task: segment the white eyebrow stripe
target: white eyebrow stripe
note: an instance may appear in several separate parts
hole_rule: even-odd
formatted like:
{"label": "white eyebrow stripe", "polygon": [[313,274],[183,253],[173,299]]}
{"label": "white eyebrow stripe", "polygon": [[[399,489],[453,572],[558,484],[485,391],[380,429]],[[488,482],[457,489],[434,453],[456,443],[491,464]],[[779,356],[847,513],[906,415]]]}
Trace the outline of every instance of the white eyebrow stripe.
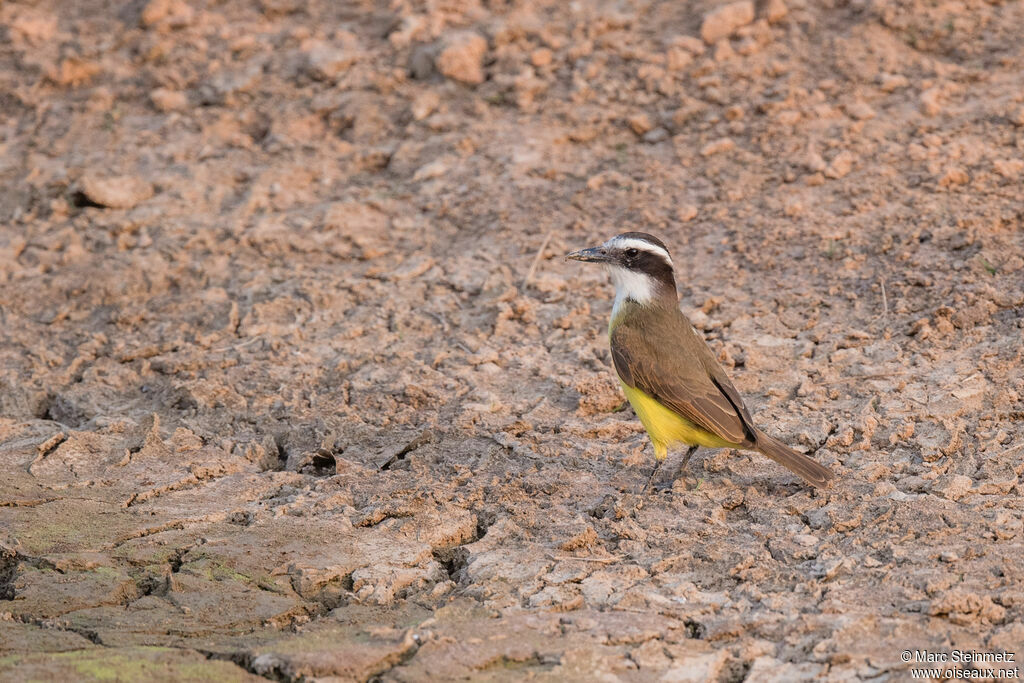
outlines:
{"label": "white eyebrow stripe", "polygon": [[606,246],[616,248],[623,249],[634,248],[656,254],[662,257],[671,265],[673,264],[672,260],[668,252],[662,248],[645,240],[634,238],[614,238],[608,242]]}

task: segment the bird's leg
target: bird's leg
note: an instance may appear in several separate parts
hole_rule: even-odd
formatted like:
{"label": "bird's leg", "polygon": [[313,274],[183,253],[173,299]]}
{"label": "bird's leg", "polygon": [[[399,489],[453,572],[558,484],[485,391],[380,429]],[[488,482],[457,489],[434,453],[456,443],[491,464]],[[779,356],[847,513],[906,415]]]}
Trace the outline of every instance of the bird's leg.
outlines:
{"label": "bird's leg", "polygon": [[693,454],[698,450],[699,446],[697,445],[691,445],[688,449],[678,469],[677,474],[683,470],[687,467],[688,462]]}
{"label": "bird's leg", "polygon": [[649,491],[657,473],[659,472],[663,459],[658,458],[652,471],[646,485],[643,490],[643,494],[647,494]]}
{"label": "bird's leg", "polygon": [[699,446],[697,445],[690,445],[681,463],[677,469],[672,479],[673,482],[685,471],[688,463],[693,454],[698,450]]}

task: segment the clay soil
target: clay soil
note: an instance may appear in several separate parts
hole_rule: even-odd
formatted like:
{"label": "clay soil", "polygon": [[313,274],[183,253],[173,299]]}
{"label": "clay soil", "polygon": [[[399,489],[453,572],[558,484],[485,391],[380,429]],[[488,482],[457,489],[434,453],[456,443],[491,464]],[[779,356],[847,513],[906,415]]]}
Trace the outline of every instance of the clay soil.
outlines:
{"label": "clay soil", "polygon": [[[143,2],[25,0],[0,4],[0,670],[3,680],[665,680],[903,680],[911,675],[902,650],[1005,652],[1024,649],[1024,487],[1024,324],[1024,5],[1013,2],[764,2],[725,17],[727,37],[701,36],[716,2],[154,0]],[[836,470],[838,483],[819,493],[759,454],[702,449],[681,477],[644,493],[653,451],[613,377],[605,333],[613,293],[602,271],[562,257],[627,229],[657,233],[674,251],[682,308],[708,339],[763,428]]]}

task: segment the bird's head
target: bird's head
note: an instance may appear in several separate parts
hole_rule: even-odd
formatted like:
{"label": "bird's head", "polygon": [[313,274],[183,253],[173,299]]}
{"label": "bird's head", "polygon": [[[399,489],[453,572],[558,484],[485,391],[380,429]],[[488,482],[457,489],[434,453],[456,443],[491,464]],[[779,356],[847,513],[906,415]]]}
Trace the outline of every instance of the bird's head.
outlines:
{"label": "bird's head", "polygon": [[667,248],[663,242],[650,234],[639,232],[629,232],[615,236],[599,246],[579,250],[567,254],[566,259],[602,264],[606,267],[616,288],[616,305],[628,299],[641,304],[670,299],[675,305],[676,293],[673,263]]}

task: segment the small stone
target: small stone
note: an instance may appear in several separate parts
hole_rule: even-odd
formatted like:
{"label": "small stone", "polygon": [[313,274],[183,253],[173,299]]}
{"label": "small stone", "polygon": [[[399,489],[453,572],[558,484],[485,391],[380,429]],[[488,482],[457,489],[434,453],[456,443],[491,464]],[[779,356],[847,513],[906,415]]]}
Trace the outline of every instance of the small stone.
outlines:
{"label": "small stone", "polygon": [[730,656],[727,650],[721,649],[714,652],[703,654],[686,654],[673,652],[672,655],[674,667],[666,671],[658,680],[664,683],[695,683],[712,680],[718,680],[723,673]]}
{"label": "small stone", "polygon": [[729,60],[736,56],[736,52],[728,41],[723,40],[715,44],[714,55],[715,62],[724,62]]}
{"label": "small stone", "polygon": [[437,108],[440,104],[441,100],[440,96],[435,90],[429,90],[422,93],[416,97],[411,106],[411,110],[414,120],[420,121],[431,115]]}
{"label": "small stone", "polygon": [[698,210],[697,206],[691,204],[687,204],[680,207],[677,211],[677,217],[680,222],[689,222],[698,216]]}
{"label": "small stone", "polygon": [[214,74],[199,89],[199,99],[203,104],[212,105],[223,105],[231,102],[236,95],[250,92],[257,87],[262,76],[262,64],[256,60],[254,60],[240,68],[234,69],[225,69]]}
{"label": "small stone", "polygon": [[784,1],[785,0],[769,0],[763,14],[769,23],[776,23],[785,17],[788,13],[788,9]]}
{"label": "small stone", "polygon": [[673,45],[692,54],[692,55],[697,56],[703,55],[706,49],[704,43],[699,39],[695,37],[686,35],[676,37],[673,41]]}
{"label": "small stone", "polygon": [[1018,126],[1024,126],[1024,106],[1019,106],[1008,114],[1009,120],[1014,124]]}
{"label": "small stone", "polygon": [[16,15],[10,19],[9,26],[10,30],[17,36],[31,44],[36,45],[42,44],[52,39],[57,31],[57,18],[55,14],[45,13],[41,11],[26,11]]}
{"label": "small stone", "polygon": [[790,126],[794,125],[800,121],[802,117],[802,113],[797,110],[788,109],[786,110],[782,110],[777,113],[775,119],[781,125],[786,126]]}
{"label": "small stone", "polygon": [[388,36],[388,40],[394,48],[404,48],[409,46],[414,40],[426,27],[427,22],[424,16],[418,15],[410,15],[403,18],[397,26]]}
{"label": "small stone", "polygon": [[418,182],[437,178],[446,174],[450,169],[450,164],[448,159],[444,157],[431,162],[421,167],[414,173],[413,180]]}
{"label": "small stone", "polygon": [[814,172],[822,172],[827,168],[827,164],[822,156],[814,150],[809,150],[805,158],[804,163],[808,170]]}
{"label": "small stone", "polygon": [[187,26],[192,23],[194,16],[194,10],[183,0],[150,0],[143,9],[140,16],[142,26],[148,28],[175,29]]}
{"label": "small stone", "polygon": [[941,113],[943,109],[942,96],[942,88],[934,87],[928,89],[921,93],[920,98],[921,108],[922,112],[928,116],[935,116]]}
{"label": "small stone", "polygon": [[695,309],[688,314],[691,324],[698,329],[707,330],[710,326],[710,317],[702,309]]}
{"label": "small stone", "polygon": [[818,529],[829,529],[832,525],[832,519],[828,509],[820,508],[806,513],[808,524],[811,528]]}
{"label": "small stone", "polygon": [[880,89],[888,93],[894,92],[895,90],[907,87],[909,85],[909,81],[905,76],[898,74],[881,74],[878,78]]}
{"label": "small stone", "polygon": [[188,104],[187,96],[182,92],[165,88],[156,88],[150,94],[150,101],[156,109],[162,112],[179,111],[185,109]]}
{"label": "small stone", "polygon": [[963,475],[941,476],[933,482],[931,487],[932,492],[950,500],[958,500],[966,495],[970,492],[973,483],[971,479]]}
{"label": "small stone", "polygon": [[[750,37],[742,38],[736,47],[735,52],[743,56],[748,56],[757,52],[760,48],[759,42]],[[727,43],[720,43],[720,45],[724,45]],[[716,47],[716,53],[717,51],[717,45]]]}
{"label": "small stone", "polygon": [[315,41],[306,46],[304,71],[313,79],[333,82],[343,75],[356,60],[356,54],[350,50],[319,41]]}
{"label": "small stone", "polygon": [[804,547],[812,547],[818,544],[818,540],[815,536],[808,534],[798,534],[793,537],[793,539],[796,543]]}
{"label": "small stone", "polygon": [[551,50],[547,48],[540,48],[531,52],[530,59],[532,65],[539,68],[549,66],[553,60],[553,54]]}
{"label": "small stone", "polygon": [[1024,160],[1016,159],[1003,159],[993,161],[993,167],[996,173],[1005,178],[1010,179],[1016,179],[1024,168]]}
{"label": "small stone", "polygon": [[482,64],[487,48],[487,41],[478,34],[473,32],[459,32],[448,37],[443,48],[437,58],[436,65],[439,71],[447,77],[471,85],[481,84],[485,78]]}
{"label": "small stone", "polygon": [[671,72],[683,70],[693,62],[694,57],[692,53],[684,49],[678,48],[670,48],[666,54],[666,69]]}
{"label": "small stone", "polygon": [[642,140],[646,143],[650,144],[654,144],[665,141],[670,136],[666,128],[658,127],[649,131],[642,136]]}
{"label": "small stone", "polygon": [[731,138],[725,137],[711,142],[707,144],[700,150],[700,154],[705,157],[729,151],[735,148],[735,143]]}
{"label": "small stone", "polygon": [[852,118],[856,120],[866,120],[874,118],[877,115],[873,108],[863,101],[858,100],[845,106],[846,113]]}
{"label": "small stone", "polygon": [[943,187],[948,187],[954,185],[962,185],[969,182],[969,177],[965,170],[958,167],[948,167],[944,174],[939,180],[939,185]]}
{"label": "small stone", "polygon": [[654,125],[649,116],[645,113],[639,113],[630,116],[627,120],[627,123],[636,135],[642,135],[653,129]]}
{"label": "small stone", "polygon": [[103,70],[97,62],[77,57],[69,57],[61,60],[58,67],[49,69],[48,75],[49,79],[58,85],[65,86],[77,86],[90,81]]}
{"label": "small stone", "polygon": [[837,179],[843,178],[851,171],[856,160],[856,156],[851,152],[847,150],[843,150],[834,158],[824,171],[826,177]]}
{"label": "small stone", "polygon": [[259,6],[263,14],[268,17],[278,17],[293,14],[301,10],[305,5],[304,0],[259,0]]}
{"label": "small stone", "polygon": [[419,45],[414,47],[409,56],[408,70],[411,77],[416,80],[425,80],[431,77],[435,72],[435,61],[436,49],[431,45]]}
{"label": "small stone", "polygon": [[702,39],[710,46],[733,33],[737,29],[753,22],[755,14],[754,3],[748,0],[743,0],[725,5],[714,10],[705,15],[700,31]]}
{"label": "small stone", "polygon": [[513,83],[515,94],[515,102],[518,107],[525,110],[531,110],[536,96],[541,93],[548,87],[548,82],[536,77],[536,73],[532,67],[526,67],[514,78]]}
{"label": "small stone", "polygon": [[81,192],[89,201],[96,205],[109,208],[126,209],[131,208],[151,197],[154,191],[151,184],[135,176],[121,176],[101,177],[86,175],[81,178]]}

